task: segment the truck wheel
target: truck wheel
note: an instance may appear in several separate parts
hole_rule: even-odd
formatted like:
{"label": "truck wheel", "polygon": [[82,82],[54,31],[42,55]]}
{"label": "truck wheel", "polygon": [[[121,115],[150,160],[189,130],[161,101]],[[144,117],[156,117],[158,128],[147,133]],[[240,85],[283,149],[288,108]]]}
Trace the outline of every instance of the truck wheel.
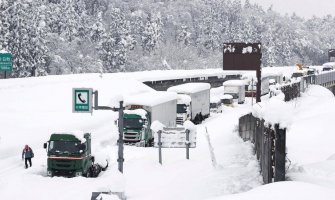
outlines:
{"label": "truck wheel", "polygon": [[152,138],[149,142],[149,146],[152,147],[154,146],[154,138]]}
{"label": "truck wheel", "polygon": [[85,175],[85,177],[90,178],[88,177],[92,177],[91,169],[90,167]]}

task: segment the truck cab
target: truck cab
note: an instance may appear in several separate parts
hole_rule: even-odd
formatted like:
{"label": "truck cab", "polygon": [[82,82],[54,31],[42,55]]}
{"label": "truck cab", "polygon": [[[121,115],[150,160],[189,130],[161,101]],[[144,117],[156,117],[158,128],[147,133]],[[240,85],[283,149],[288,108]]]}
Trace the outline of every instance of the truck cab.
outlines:
{"label": "truck cab", "polygon": [[210,102],[210,112],[217,113],[222,113],[222,106],[221,99],[217,97],[213,96],[215,97],[211,97]]}
{"label": "truck cab", "polygon": [[150,113],[149,113],[143,109],[136,109],[132,110],[124,110],[123,123],[123,138],[126,143],[133,144],[137,144],[140,146],[152,146],[153,142],[153,137],[152,132],[150,128],[151,121],[150,118]]}
{"label": "truck cab", "polygon": [[44,147],[47,151],[47,175],[51,177],[54,176],[64,176],[68,177],[81,176],[91,176],[90,168],[94,162],[94,158],[91,154],[91,134],[86,132],[83,136],[79,136],[73,133],[55,133],[50,136],[48,143],[44,143]]}
{"label": "truck cab", "polygon": [[175,93],[160,91],[154,91],[148,92],[135,94],[131,95],[125,97],[125,108],[123,116],[123,138],[125,143],[148,147],[153,146],[154,142],[154,136],[150,127],[153,121],[159,121],[167,127],[174,127],[176,123],[176,116],[177,94]]}
{"label": "truck cab", "polygon": [[177,102],[177,113],[176,124],[181,125],[187,120],[191,120],[191,98],[189,95],[183,94],[178,94],[177,97],[178,97]]}

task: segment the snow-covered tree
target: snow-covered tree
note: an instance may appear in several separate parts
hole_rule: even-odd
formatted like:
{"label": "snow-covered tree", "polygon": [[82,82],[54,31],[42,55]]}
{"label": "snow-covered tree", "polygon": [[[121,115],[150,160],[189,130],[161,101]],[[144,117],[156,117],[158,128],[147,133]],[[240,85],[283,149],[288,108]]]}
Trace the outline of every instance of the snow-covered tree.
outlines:
{"label": "snow-covered tree", "polygon": [[151,14],[148,15],[148,18],[143,31],[141,34],[141,36],[143,52],[146,52],[150,54],[157,46],[159,42],[162,31],[161,29],[162,25],[162,23],[160,13],[158,13],[153,15]]}
{"label": "snow-covered tree", "polygon": [[0,38],[2,48],[12,53],[13,57],[13,70],[11,76],[14,77],[22,77],[46,75],[46,61],[48,49],[45,43],[45,25],[42,12],[43,14],[44,7],[41,1],[18,1],[20,2],[15,2],[5,9],[1,14],[3,17],[0,24],[5,25],[0,30],[1,33]]}
{"label": "snow-covered tree", "polygon": [[105,73],[106,72],[110,72],[125,71],[125,66],[127,59],[127,52],[134,47],[135,41],[130,32],[129,21],[126,20],[123,14],[120,9],[116,8],[112,8],[108,11],[107,15],[110,19],[111,23],[108,28],[108,34],[102,39],[99,50],[100,52],[100,57],[103,63]]}

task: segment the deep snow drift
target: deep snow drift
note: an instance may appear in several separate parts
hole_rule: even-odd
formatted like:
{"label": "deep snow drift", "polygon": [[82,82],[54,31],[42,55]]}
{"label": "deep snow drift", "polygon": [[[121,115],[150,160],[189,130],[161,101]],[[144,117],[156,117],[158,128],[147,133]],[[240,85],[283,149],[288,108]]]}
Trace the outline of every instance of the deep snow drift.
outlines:
{"label": "deep snow drift", "polygon": [[[117,128],[114,122],[119,114],[111,111],[94,111],[93,115],[72,113],[71,104],[72,87],[91,87],[99,91],[99,105],[108,105],[115,96],[134,94],[153,90],[136,80],[149,79],[163,73],[159,72],[110,74],[101,77],[97,74],[55,76],[21,79],[0,80],[0,124],[1,128],[0,139],[0,189],[1,199],[90,199],[92,192],[108,188],[114,191],[124,191],[128,199],[230,199],[317,199],[335,199],[335,136],[332,125],[335,114],[335,98],[329,91],[319,86],[311,86],[302,97],[288,103],[263,98],[264,103],[282,105],[282,112],[290,115],[283,115],[271,118],[273,120],[280,120],[287,125],[287,155],[291,162],[287,164],[289,181],[266,185],[262,185],[258,162],[253,154],[252,144],[239,139],[236,129],[239,117],[254,110],[249,99],[242,105],[237,105],[233,108],[224,106],[222,114],[214,114],[200,125],[197,125],[197,147],[190,150],[190,160],[186,160],[185,149],[163,149],[163,165],[158,164],[158,150],[154,148],[145,148],[125,146],[124,174],[117,172]],[[78,178],[46,177],[46,153],[43,146],[52,132],[63,132],[77,130],[92,133],[92,151],[98,160],[109,159],[110,167],[97,178]],[[32,168],[24,169],[21,153],[25,144],[29,144],[35,152]],[[208,142],[213,146],[217,165],[212,165]],[[267,105],[262,111],[263,115],[272,116],[268,109],[274,105]],[[210,141],[206,138],[206,128],[208,132]],[[176,70],[175,74],[182,74]]]}

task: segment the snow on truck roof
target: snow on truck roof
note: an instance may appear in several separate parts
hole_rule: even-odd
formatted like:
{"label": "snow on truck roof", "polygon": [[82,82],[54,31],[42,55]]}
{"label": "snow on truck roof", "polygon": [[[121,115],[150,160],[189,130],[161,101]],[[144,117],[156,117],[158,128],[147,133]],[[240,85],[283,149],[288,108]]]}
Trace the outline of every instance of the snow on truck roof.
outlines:
{"label": "snow on truck roof", "polygon": [[177,94],[177,99],[178,97],[177,103],[180,104],[190,104],[191,100],[191,97],[189,95],[183,94]]}
{"label": "snow on truck roof", "polygon": [[194,93],[205,90],[209,90],[210,88],[210,84],[208,83],[184,83],[186,84],[176,85],[178,86],[173,86],[167,89],[167,91],[171,92],[184,93]]}
{"label": "snow on truck roof", "polygon": [[225,95],[221,95],[220,98],[223,99],[233,99],[233,96],[228,94],[223,94]]}
{"label": "snow on truck roof", "polygon": [[124,113],[127,114],[134,114],[138,115],[142,117],[142,119],[146,119],[146,116],[147,112],[143,109],[137,109],[133,110],[124,110]]}
{"label": "snow on truck roof", "polygon": [[177,100],[177,94],[173,92],[159,91],[154,91],[152,92],[148,92],[132,95],[126,95],[124,99],[125,105],[138,105],[149,106],[153,106],[166,102],[174,100]]}
{"label": "snow on truck roof", "polygon": [[244,80],[227,80],[229,81],[225,81],[223,84],[223,86],[242,86],[246,85],[246,81]]}

